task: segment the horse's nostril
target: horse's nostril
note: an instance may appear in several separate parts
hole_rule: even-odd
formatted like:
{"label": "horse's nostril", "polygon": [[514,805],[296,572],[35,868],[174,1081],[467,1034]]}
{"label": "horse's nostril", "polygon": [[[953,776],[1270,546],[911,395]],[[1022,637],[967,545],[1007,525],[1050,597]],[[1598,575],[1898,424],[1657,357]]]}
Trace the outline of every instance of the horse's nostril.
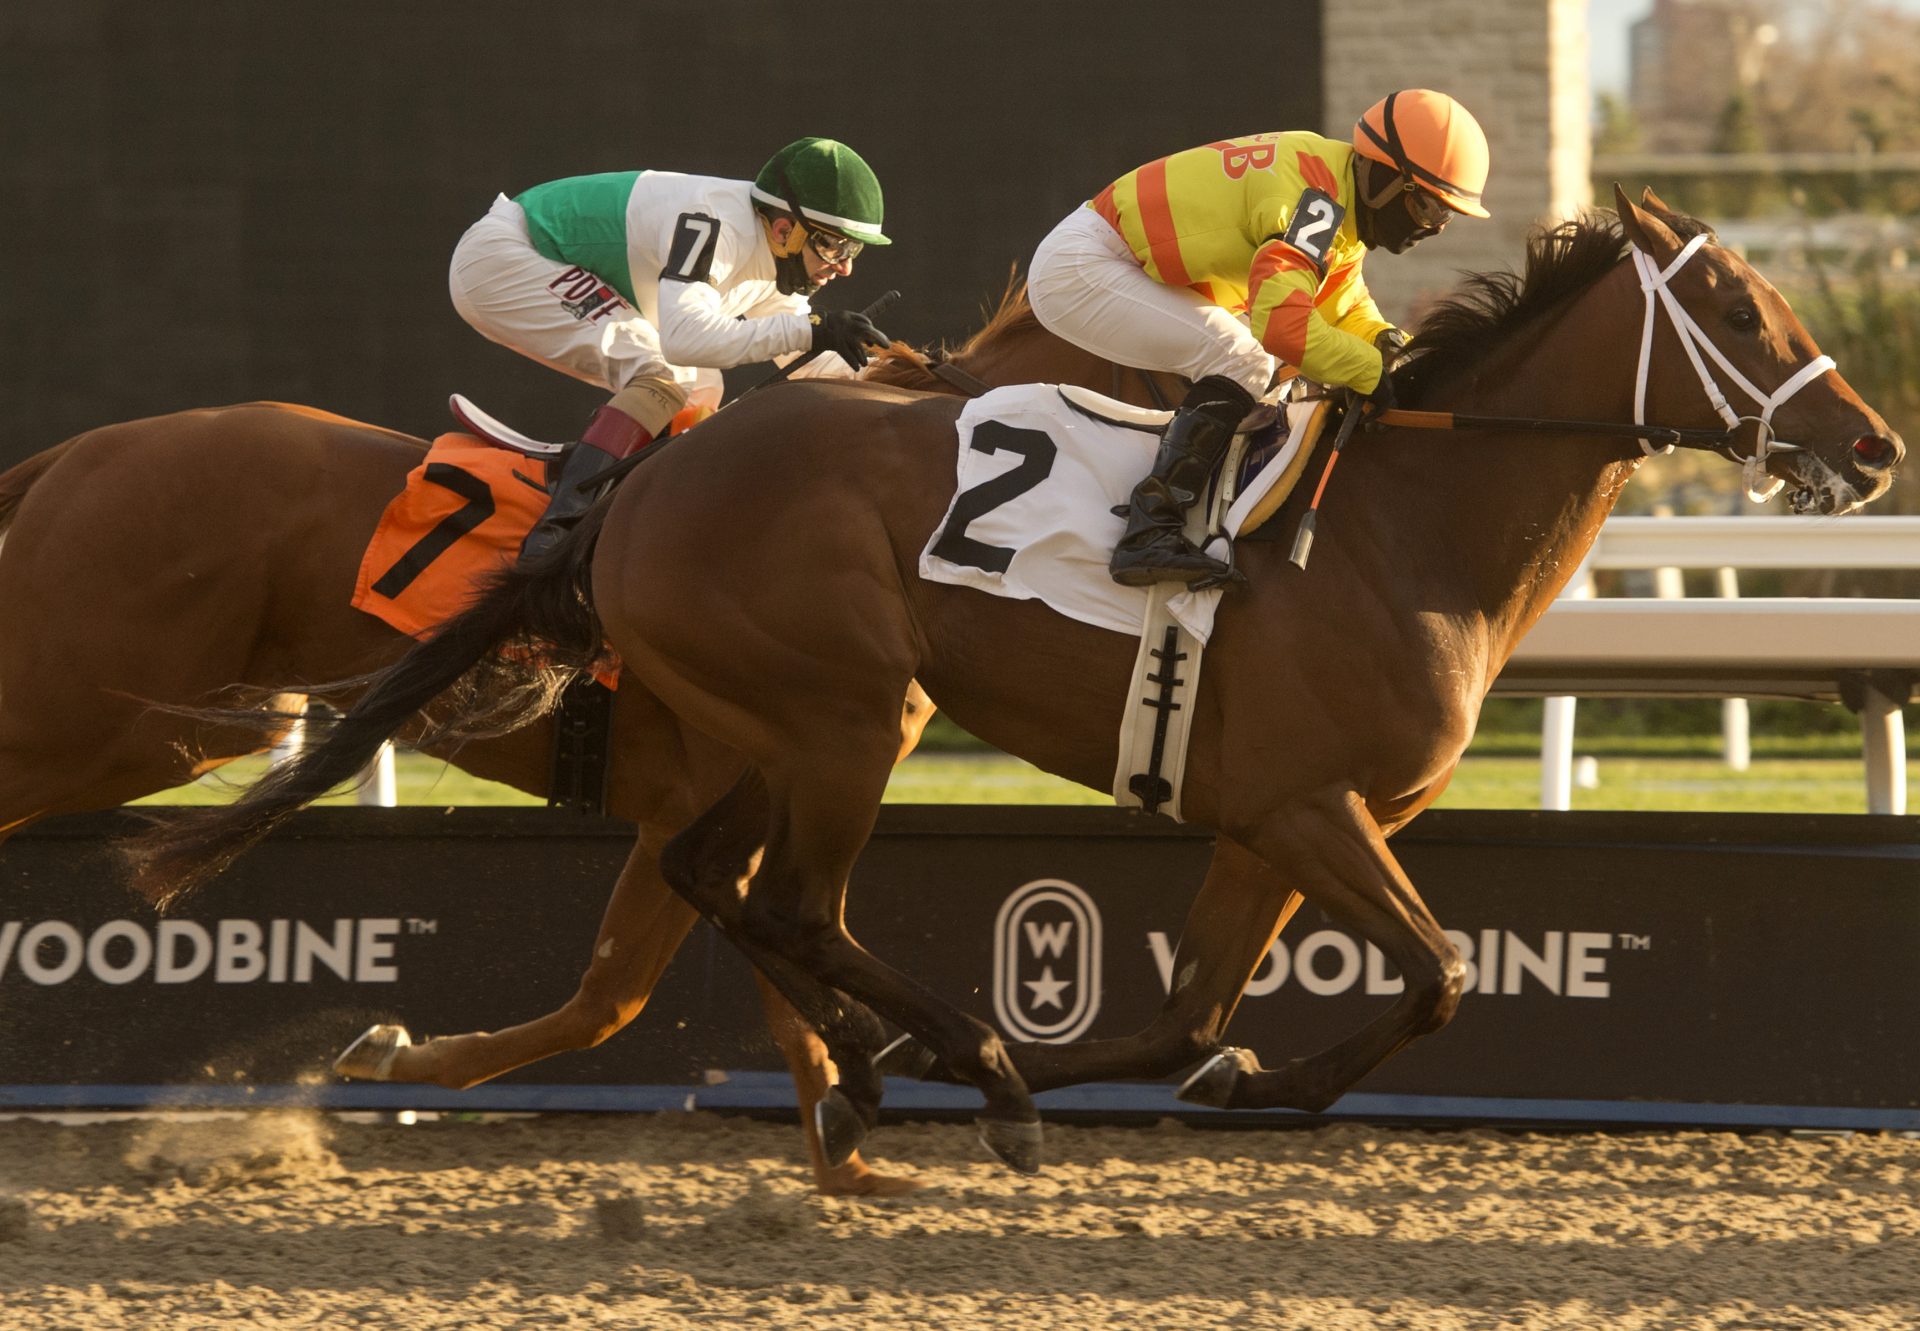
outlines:
{"label": "horse's nostril", "polygon": [[1857,438],[1852,447],[1855,454],[1861,465],[1877,470],[1889,468],[1898,460],[1901,451],[1895,442],[1882,436],[1873,435]]}

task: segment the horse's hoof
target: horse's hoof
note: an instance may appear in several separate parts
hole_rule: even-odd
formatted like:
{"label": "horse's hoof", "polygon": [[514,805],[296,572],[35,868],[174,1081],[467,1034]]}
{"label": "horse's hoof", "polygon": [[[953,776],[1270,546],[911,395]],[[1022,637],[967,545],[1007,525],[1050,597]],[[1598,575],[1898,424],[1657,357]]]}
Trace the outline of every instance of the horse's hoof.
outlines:
{"label": "horse's hoof", "polygon": [[403,1026],[388,1024],[375,1024],[362,1033],[332,1063],[333,1072],[344,1077],[374,1081],[388,1081],[399,1049],[412,1046],[411,1036]]}
{"label": "horse's hoof", "polygon": [[976,1122],[980,1139],[995,1156],[1016,1172],[1027,1175],[1035,1175],[1039,1173],[1042,1136],[1042,1125],[1039,1120],[1019,1121],[981,1117]]}
{"label": "horse's hoof", "polygon": [[1176,1098],[1187,1103],[1225,1109],[1230,1106],[1235,1088],[1242,1075],[1258,1070],[1258,1062],[1250,1051],[1238,1048],[1228,1048],[1220,1051],[1200,1066],[1181,1086],[1176,1093]]}
{"label": "horse's hoof", "polygon": [[933,1051],[910,1035],[903,1034],[884,1048],[873,1060],[873,1066],[878,1075],[905,1077],[924,1081],[939,1063]]}
{"label": "horse's hoof", "polygon": [[814,1123],[828,1168],[837,1168],[845,1164],[859,1148],[867,1134],[867,1126],[851,1102],[838,1088],[834,1086],[815,1104]]}

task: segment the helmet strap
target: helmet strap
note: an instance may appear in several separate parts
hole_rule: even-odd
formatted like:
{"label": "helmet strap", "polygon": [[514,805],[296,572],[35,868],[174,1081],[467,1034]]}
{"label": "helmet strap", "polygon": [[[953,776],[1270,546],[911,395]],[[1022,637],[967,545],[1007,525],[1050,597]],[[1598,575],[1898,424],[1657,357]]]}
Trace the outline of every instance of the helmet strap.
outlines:
{"label": "helmet strap", "polygon": [[820,289],[809,273],[804,254],[807,231],[804,215],[797,201],[797,193],[783,164],[780,169],[780,183],[791,223],[785,242],[774,242],[769,219],[769,242],[775,263],[777,289],[784,295],[800,295],[809,297]]}
{"label": "helmet strap", "polygon": [[1417,188],[1412,178],[1404,173],[1389,174],[1389,169],[1383,164],[1368,158],[1360,158],[1367,168],[1366,178],[1369,183],[1379,176],[1380,180],[1378,188],[1369,191],[1366,183],[1360,184],[1362,202],[1370,209],[1377,210],[1384,207],[1399,195]]}

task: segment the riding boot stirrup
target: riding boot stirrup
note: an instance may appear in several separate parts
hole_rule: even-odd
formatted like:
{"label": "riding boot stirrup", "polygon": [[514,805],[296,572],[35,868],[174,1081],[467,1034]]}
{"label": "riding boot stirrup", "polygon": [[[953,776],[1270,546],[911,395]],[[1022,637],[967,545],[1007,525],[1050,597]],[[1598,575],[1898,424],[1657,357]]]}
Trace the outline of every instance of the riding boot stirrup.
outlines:
{"label": "riding boot stirrup", "polygon": [[601,406],[581,438],[554,463],[549,464],[551,492],[547,508],[522,543],[521,560],[535,559],[553,549],[600,495],[603,490],[591,481],[627,456],[653,442],[646,430],[613,406]]}
{"label": "riding boot stirrup", "polygon": [[1252,407],[1252,398],[1237,383],[1209,377],[1198,382],[1164,429],[1152,471],[1135,487],[1125,512],[1127,527],[1110,560],[1109,573],[1121,585],[1143,586],[1162,581],[1225,583],[1233,578],[1231,567],[1198,549],[1184,534],[1187,513],[1205,491],[1210,477],[1224,456],[1238,425]]}

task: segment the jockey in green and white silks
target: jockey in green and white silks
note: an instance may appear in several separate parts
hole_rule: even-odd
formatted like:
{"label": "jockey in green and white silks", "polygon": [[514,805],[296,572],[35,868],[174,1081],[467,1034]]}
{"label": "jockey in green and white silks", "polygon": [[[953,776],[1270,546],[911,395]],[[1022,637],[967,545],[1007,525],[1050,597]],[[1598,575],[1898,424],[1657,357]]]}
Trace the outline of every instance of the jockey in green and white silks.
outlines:
{"label": "jockey in green and white silks", "polygon": [[831,139],[807,138],[786,146],[750,181],[652,171],[626,171],[556,180],[496,201],[455,247],[450,269],[450,296],[462,317],[485,336],[548,366],[613,392],[559,467],[552,503],[524,547],[529,554],[548,547],[594,497],[579,484],[658,439],[682,407],[717,408],[725,367],[823,352],[803,373],[850,376],[867,360],[866,348],[889,340],[864,316],[851,310],[814,314],[807,297],[834,278],[847,275],[863,246],[891,243],[882,232],[883,196],[873,172],[853,150]]}

